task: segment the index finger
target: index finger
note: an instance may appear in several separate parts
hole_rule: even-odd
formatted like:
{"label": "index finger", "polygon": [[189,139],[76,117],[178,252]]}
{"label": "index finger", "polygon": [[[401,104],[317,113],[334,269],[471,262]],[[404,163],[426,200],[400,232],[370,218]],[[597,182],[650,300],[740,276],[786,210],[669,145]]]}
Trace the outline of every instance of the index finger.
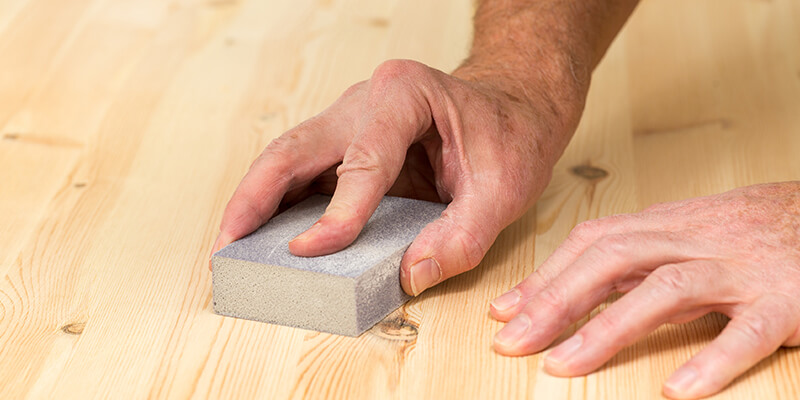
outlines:
{"label": "index finger", "polygon": [[[385,62],[378,67],[369,82],[368,97],[358,131],[345,153],[342,164],[337,171],[339,178],[331,201],[322,217],[309,229],[290,241],[289,248],[293,254],[307,257],[329,254],[347,246],[355,240],[399,175],[409,148],[433,123],[428,101],[417,85],[426,78],[423,66],[402,61]],[[412,81],[408,77],[418,77]]]}
{"label": "index finger", "polygon": [[327,134],[335,125],[327,123],[327,118],[315,117],[288,131],[270,143],[253,163],[232,196],[225,209],[220,226],[220,233],[212,249],[212,254],[234,241],[250,233],[268,221],[276,212],[286,192],[309,183],[322,172],[341,161],[347,140],[341,140],[334,134]]}

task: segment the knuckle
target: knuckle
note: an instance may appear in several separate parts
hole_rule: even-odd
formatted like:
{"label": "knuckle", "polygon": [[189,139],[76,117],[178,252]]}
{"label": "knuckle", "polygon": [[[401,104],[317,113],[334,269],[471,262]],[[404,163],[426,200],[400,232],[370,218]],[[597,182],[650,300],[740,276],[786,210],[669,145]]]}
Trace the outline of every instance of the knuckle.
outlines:
{"label": "knuckle", "polygon": [[268,144],[256,160],[257,161],[266,161],[291,160],[296,156],[298,149],[302,148],[304,132],[312,125],[319,124],[315,117],[304,122],[274,139]]}
{"label": "knuckle", "polygon": [[220,224],[220,230],[224,232],[230,232],[238,236],[250,223],[254,218],[259,221],[264,221],[267,217],[251,196],[247,195],[241,195],[232,199],[226,208],[225,214]]}
{"label": "knuckle", "polygon": [[667,264],[653,271],[645,280],[649,284],[658,291],[666,292],[673,296],[683,293],[690,282],[690,279],[685,271],[679,267],[673,264]]}
{"label": "knuckle", "polygon": [[407,60],[395,59],[385,61],[377,66],[374,71],[371,79],[372,85],[377,84],[394,83],[410,75],[413,75],[419,72],[423,65],[415,61]]}
{"label": "knuckle", "polygon": [[475,234],[476,230],[471,230],[469,226],[465,226],[459,222],[446,210],[442,213],[442,220],[453,226],[453,239],[458,241],[459,247],[463,253],[463,259],[468,264],[466,269],[472,269],[480,263],[488,249],[483,243]]}
{"label": "knuckle", "polygon": [[515,287],[522,293],[524,297],[528,298],[537,293],[545,288],[548,280],[542,273],[540,269],[537,269]]}
{"label": "knuckle", "polygon": [[752,316],[740,316],[735,324],[731,324],[731,328],[735,330],[740,335],[744,337],[747,342],[752,344],[754,348],[763,353],[770,350],[772,347],[772,336],[770,331],[768,322],[763,318]]}
{"label": "knuckle", "polygon": [[630,243],[631,239],[622,234],[615,234],[613,235],[605,236],[597,240],[592,247],[606,259],[610,258],[614,259],[624,257],[630,250]]}
{"label": "knuckle", "polygon": [[593,242],[603,235],[607,230],[607,226],[605,221],[601,219],[596,219],[594,220],[590,220],[584,221],[576,225],[569,234],[567,240],[578,243],[584,243],[584,244]]}
{"label": "knuckle", "polygon": [[295,177],[291,165],[295,155],[292,150],[276,146],[272,147],[268,146],[253,162],[250,167],[248,174],[255,173],[258,171],[267,171],[276,176],[275,184],[293,181]]}
{"label": "knuckle", "polygon": [[536,300],[539,305],[548,309],[552,315],[562,316],[566,315],[568,309],[561,295],[551,286],[542,291],[536,296]]}
{"label": "knuckle", "polygon": [[263,152],[258,157],[263,160],[274,158],[284,158],[290,156],[293,152],[293,148],[292,143],[295,142],[295,139],[283,135],[273,140],[265,147]]}
{"label": "knuckle", "polygon": [[485,252],[480,243],[474,235],[466,230],[462,230],[463,234],[460,235],[461,247],[464,252],[464,257],[468,263],[468,268],[471,269],[478,265],[483,258]]}
{"label": "knuckle", "polygon": [[353,171],[362,171],[375,172],[382,169],[382,159],[374,151],[370,151],[361,146],[355,145],[351,145],[348,149],[343,160],[343,164],[339,167],[338,171],[339,175]]}
{"label": "knuckle", "polygon": [[340,97],[341,98],[346,98],[351,97],[355,95],[361,91],[363,89],[367,82],[366,81],[362,81],[352,85],[345,90]]}
{"label": "knuckle", "polygon": [[389,171],[384,166],[385,162],[375,152],[367,150],[360,146],[352,145],[346,152],[342,165],[337,168],[337,175],[341,178],[344,174],[357,173],[365,173],[371,175],[381,186],[387,190],[392,186],[393,180]]}
{"label": "knuckle", "polygon": [[612,316],[608,311],[604,311],[594,316],[591,320],[596,327],[596,331],[603,332],[610,335],[619,331],[621,325],[619,320],[616,316]]}

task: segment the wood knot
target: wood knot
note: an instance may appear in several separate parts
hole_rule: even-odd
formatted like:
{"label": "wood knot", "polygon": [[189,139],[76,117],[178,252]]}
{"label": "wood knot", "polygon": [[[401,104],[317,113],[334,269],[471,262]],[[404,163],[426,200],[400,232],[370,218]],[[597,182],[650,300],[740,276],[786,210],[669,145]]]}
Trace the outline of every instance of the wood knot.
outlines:
{"label": "wood knot", "polygon": [[268,111],[270,112],[265,112],[260,115],[259,119],[263,122],[268,121],[275,118],[280,115],[278,114],[280,113],[273,111]]}
{"label": "wood knot", "polygon": [[238,0],[211,0],[207,2],[207,5],[211,7],[223,7],[234,6],[238,4]]}
{"label": "wood knot", "polygon": [[15,140],[19,138],[19,134],[15,133],[7,133],[3,135],[3,139],[6,140]]}
{"label": "wood knot", "polygon": [[416,340],[418,333],[418,326],[404,318],[395,316],[390,316],[379,322],[376,326],[372,328],[372,332],[378,336],[388,340],[403,341],[412,341]]}
{"label": "wood knot", "polygon": [[388,19],[379,17],[375,17],[368,20],[367,23],[371,26],[379,28],[385,28],[389,26],[390,22]]}
{"label": "wood knot", "polygon": [[86,186],[87,184],[84,182],[77,182],[73,184],[73,187],[78,188],[82,188]]}
{"label": "wood knot", "polygon": [[67,334],[74,335],[79,335],[83,333],[86,323],[84,322],[78,322],[74,323],[68,324],[62,327],[61,328],[62,331]]}
{"label": "wood knot", "polygon": [[583,178],[587,180],[594,181],[600,180],[607,177],[609,174],[606,170],[596,167],[589,165],[579,165],[571,169],[572,173],[577,176]]}

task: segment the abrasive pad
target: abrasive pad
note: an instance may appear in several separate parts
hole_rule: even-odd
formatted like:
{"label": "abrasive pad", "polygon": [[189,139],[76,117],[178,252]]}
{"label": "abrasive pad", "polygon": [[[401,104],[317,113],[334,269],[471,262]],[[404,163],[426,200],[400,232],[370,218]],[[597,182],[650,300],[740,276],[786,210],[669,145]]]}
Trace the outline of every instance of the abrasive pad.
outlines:
{"label": "abrasive pad", "polygon": [[385,197],[355,242],[337,253],[315,257],[297,257],[289,252],[288,241],[306,230],[321,217],[330,200],[329,196],[315,195],[275,217],[253,233],[229,245],[212,255],[214,312],[223,315],[350,336],[358,336],[411,298],[402,291],[399,279],[400,262],[404,252],[423,227],[437,218],[445,208],[444,204],[389,196]]}

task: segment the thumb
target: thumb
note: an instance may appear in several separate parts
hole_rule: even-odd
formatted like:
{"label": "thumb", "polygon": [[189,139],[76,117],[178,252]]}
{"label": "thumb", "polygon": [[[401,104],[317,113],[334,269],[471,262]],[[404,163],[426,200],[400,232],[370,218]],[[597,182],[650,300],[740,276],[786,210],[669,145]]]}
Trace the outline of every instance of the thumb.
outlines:
{"label": "thumb", "polygon": [[456,197],[448,206],[440,218],[426,226],[410,246],[402,259],[400,276],[401,284],[405,292],[414,296],[446,279],[471,269],[478,265],[502,229],[497,224],[497,219],[489,206],[480,204],[473,198]]}

